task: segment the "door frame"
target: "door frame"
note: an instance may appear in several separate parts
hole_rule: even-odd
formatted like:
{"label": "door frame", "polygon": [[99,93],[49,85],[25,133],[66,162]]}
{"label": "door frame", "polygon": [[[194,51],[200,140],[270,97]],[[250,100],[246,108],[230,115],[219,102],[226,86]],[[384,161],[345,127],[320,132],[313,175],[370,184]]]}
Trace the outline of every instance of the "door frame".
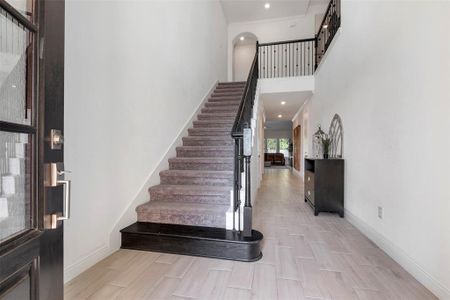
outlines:
{"label": "door frame", "polygon": [[[302,145],[302,127],[301,125],[297,125],[293,130],[293,148],[294,159],[293,168],[299,172],[301,171],[301,163],[302,157],[301,153]],[[299,136],[296,136],[296,132],[297,134]],[[298,163],[298,167],[297,169],[297,165]]]}
{"label": "door frame", "polygon": [[[60,214],[63,209],[63,186],[49,187],[45,185],[46,179],[45,169],[49,163],[63,163],[63,147],[56,150],[50,146],[50,129],[56,129],[63,130],[64,110],[64,17],[65,13],[64,0],[33,0],[32,17],[30,21],[5,0],[0,0],[0,7],[18,23],[33,33],[32,46],[33,69],[32,82],[32,121],[30,126],[10,123],[0,121],[0,131],[32,134],[31,144],[32,168],[30,195],[30,208],[31,228],[9,238],[0,245],[0,297],[7,296],[9,292],[19,289],[22,282],[29,279],[29,299],[63,299],[63,221],[57,221],[52,229],[48,222],[50,215]],[[30,79],[26,73],[26,80]]]}

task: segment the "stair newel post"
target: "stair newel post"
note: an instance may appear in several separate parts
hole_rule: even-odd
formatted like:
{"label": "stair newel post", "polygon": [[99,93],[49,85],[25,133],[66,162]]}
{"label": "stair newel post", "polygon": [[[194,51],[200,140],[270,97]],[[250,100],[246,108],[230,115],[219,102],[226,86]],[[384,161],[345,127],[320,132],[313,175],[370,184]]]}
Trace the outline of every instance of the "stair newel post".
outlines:
{"label": "stair newel post", "polygon": [[235,145],[234,166],[234,181],[233,198],[234,196],[233,203],[233,230],[236,230],[236,225],[235,214],[240,201],[239,198],[240,193],[239,192],[240,189],[239,184],[239,163],[240,165],[239,158],[239,141],[238,139],[234,139]]}
{"label": "stair newel post", "polygon": [[248,123],[246,123],[243,132],[243,155],[245,163],[245,201],[243,214],[244,220],[244,224],[243,235],[247,237],[252,236],[252,216],[251,193],[251,160],[252,148],[251,150],[252,144],[252,131]]}
{"label": "stair newel post", "polygon": [[238,156],[238,169],[237,167],[238,173],[238,181],[237,183],[239,197],[238,195],[239,202],[238,200],[238,230],[241,231],[241,205],[240,192],[242,188],[242,172],[244,171],[243,162],[243,140],[242,138],[238,138],[239,153]]}

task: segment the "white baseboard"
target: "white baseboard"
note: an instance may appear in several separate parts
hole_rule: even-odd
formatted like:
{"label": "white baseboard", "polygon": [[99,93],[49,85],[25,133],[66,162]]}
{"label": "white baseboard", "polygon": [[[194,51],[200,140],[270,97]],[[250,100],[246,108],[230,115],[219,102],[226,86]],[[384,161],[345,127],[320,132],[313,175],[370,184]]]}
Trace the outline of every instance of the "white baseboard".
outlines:
{"label": "white baseboard", "polygon": [[428,273],[412,258],[404,251],[382,235],[361,219],[345,209],[345,218],[379,247],[398,263],[414,277],[440,299],[450,299],[450,289],[446,287],[435,278]]}
{"label": "white baseboard", "polygon": [[101,260],[112,254],[112,252],[109,246],[105,244],[103,245],[74,263],[64,268],[64,283],[68,282]]}

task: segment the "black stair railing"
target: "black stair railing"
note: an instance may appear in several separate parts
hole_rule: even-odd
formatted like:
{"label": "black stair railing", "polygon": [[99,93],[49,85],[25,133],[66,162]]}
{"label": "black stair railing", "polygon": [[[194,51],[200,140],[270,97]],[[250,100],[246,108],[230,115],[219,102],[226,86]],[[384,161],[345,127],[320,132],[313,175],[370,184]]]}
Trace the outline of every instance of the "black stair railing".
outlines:
{"label": "black stair railing", "polygon": [[327,50],[339,28],[341,23],[341,17],[340,0],[331,0],[328,6],[321,24],[317,34],[316,35],[316,47],[315,54],[316,52],[315,66],[316,70],[319,64]]}
{"label": "black stair railing", "polygon": [[245,182],[244,189],[245,201],[243,211],[244,222],[242,231],[244,236],[252,236],[251,174],[251,153],[252,140],[251,121],[257,86],[258,78],[270,78],[313,75],[336,33],[340,26],[340,0],[330,0],[319,30],[314,38],[260,44],[256,42],[256,52],[252,63],[238,111],[232,128],[231,135],[234,140],[235,149],[234,162],[233,207],[233,229],[236,230],[236,222],[235,217],[237,211],[238,217],[238,231],[241,231],[241,206],[242,174],[245,173]]}
{"label": "black stair railing", "polygon": [[[241,202],[240,195],[242,187],[242,175],[245,171],[245,182],[244,189],[245,201],[243,211],[244,222],[242,231],[244,236],[252,236],[252,216],[251,193],[251,172],[250,168],[251,158],[251,122],[252,114],[256,92],[257,83],[259,75],[258,64],[258,51],[256,51],[247,80],[242,98],[235,121],[232,128],[231,135],[234,140],[235,145],[234,166],[233,214],[233,229],[236,230],[235,221],[236,212],[238,212],[238,230],[241,231],[241,226],[240,222],[241,216]],[[256,50],[258,50],[258,41],[256,45]]]}
{"label": "black stair railing", "polygon": [[315,38],[285,41],[260,44],[259,47],[259,72],[260,78],[271,78],[314,75],[315,66]]}

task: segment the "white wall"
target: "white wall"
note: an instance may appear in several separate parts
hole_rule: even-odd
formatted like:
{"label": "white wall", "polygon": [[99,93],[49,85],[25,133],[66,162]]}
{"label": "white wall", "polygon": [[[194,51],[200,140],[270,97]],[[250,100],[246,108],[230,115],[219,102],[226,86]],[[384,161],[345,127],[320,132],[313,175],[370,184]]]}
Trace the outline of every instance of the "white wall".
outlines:
{"label": "white wall", "polygon": [[255,35],[260,43],[299,39],[313,38],[315,34],[315,15],[325,12],[326,6],[320,5],[312,5],[306,15],[285,18],[262,20],[258,21],[230,23],[228,26],[228,77],[230,81],[233,75],[232,71],[233,61],[232,57],[233,53],[233,42],[241,33],[250,33]]}
{"label": "white wall", "polygon": [[[133,200],[143,202],[149,199],[147,194],[136,200],[144,185],[205,95],[217,80],[226,80],[226,51],[227,25],[220,3],[216,1],[201,2],[189,1],[176,2],[170,1],[74,1],[66,1],[66,85],[65,104],[66,168],[74,172],[68,177],[73,180],[72,211],[71,219],[65,223],[65,280],[70,279],[115,249],[120,235],[114,227]],[[110,239],[117,242],[110,248]]]}
{"label": "white wall", "polygon": [[256,40],[250,44],[250,42],[242,43],[238,42],[234,45],[233,50],[233,81],[246,81],[255,55],[256,49]]}
{"label": "white wall", "polygon": [[[345,194],[345,204],[348,218],[362,229],[410,272],[442,299],[450,299],[450,117],[450,36],[447,31],[450,26],[450,1],[342,1],[342,29],[316,73],[316,86],[311,105],[309,134],[313,133],[319,122],[327,130],[334,113],[340,113],[344,128],[344,157],[346,161]],[[377,206],[384,206],[384,219],[377,219]]]}

